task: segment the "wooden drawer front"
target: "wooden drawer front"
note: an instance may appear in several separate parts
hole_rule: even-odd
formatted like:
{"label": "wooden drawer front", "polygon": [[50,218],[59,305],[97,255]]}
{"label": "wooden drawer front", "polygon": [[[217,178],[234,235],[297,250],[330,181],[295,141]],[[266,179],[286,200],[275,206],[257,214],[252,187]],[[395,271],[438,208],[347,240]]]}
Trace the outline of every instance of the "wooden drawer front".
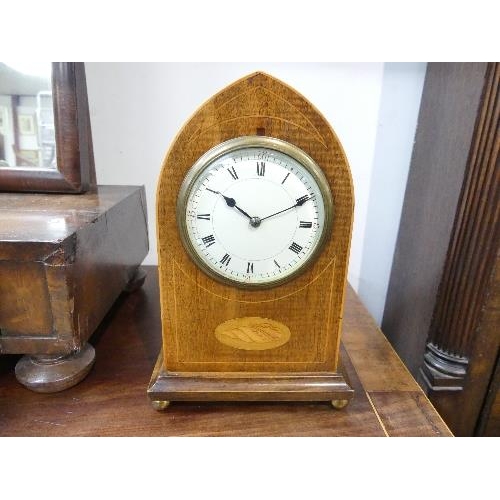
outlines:
{"label": "wooden drawer front", "polygon": [[0,261],[0,333],[4,335],[29,336],[51,336],[53,332],[52,317],[50,306],[45,267],[42,263],[34,262],[22,262]]}

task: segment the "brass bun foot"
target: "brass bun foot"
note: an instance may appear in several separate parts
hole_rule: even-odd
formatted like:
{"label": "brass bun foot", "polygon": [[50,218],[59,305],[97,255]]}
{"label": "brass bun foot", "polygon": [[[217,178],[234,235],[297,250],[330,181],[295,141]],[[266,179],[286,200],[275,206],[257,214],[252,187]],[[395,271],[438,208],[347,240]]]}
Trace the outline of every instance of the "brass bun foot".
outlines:
{"label": "brass bun foot", "polygon": [[155,401],[151,401],[151,403],[154,409],[158,411],[162,411],[166,409],[170,404],[170,401],[158,400],[153,400]]}
{"label": "brass bun foot", "polygon": [[345,407],[349,402],[349,400],[345,399],[339,399],[335,400],[332,400],[331,403],[332,407],[338,410],[339,410]]}
{"label": "brass bun foot", "polygon": [[15,370],[15,374],[18,381],[27,388],[35,392],[48,393],[58,392],[74,386],[84,378],[89,372],[95,360],[95,350],[90,344],[86,343],[80,351],[64,356],[30,356],[26,355],[21,358],[16,365]]}
{"label": "brass bun foot", "polygon": [[123,290],[128,293],[132,293],[141,288],[145,281],[147,274],[141,267],[137,268],[137,269],[132,277]]}

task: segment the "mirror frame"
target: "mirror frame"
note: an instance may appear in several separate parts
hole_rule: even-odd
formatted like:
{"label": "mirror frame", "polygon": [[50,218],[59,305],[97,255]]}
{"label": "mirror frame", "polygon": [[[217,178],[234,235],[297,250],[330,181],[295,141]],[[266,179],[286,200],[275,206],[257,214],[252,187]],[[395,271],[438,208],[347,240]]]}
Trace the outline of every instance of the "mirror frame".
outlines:
{"label": "mirror frame", "polygon": [[0,191],[35,192],[81,193],[95,188],[96,182],[90,121],[84,62],[53,62],[52,67],[52,83],[57,164],[57,169],[37,169],[19,167],[0,169]]}

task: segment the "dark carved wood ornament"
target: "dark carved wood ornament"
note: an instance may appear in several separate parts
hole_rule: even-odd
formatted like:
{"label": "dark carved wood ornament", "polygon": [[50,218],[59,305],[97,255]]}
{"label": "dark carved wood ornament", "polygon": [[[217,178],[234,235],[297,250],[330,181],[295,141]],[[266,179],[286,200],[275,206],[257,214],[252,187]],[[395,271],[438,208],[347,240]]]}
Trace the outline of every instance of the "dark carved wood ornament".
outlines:
{"label": "dark carved wood ornament", "polygon": [[500,63],[433,63],[428,66],[415,144],[382,328],[411,370],[415,377],[419,377],[431,400],[457,435],[481,435],[500,431],[500,411],[498,403],[498,357],[500,338],[500,284],[498,264],[498,253],[500,237],[500,171],[499,167]]}

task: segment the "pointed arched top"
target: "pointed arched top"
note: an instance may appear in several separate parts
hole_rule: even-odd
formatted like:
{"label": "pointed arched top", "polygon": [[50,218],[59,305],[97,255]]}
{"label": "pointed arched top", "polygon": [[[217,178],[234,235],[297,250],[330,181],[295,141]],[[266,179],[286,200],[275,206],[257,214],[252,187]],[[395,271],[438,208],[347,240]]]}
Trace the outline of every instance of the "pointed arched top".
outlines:
{"label": "pointed arched top", "polygon": [[[259,71],[246,76],[227,86],[204,103],[187,121],[174,140],[163,163],[158,184],[157,199],[157,226],[160,281],[165,270],[176,266],[193,279],[203,289],[224,297],[233,292],[226,285],[213,281],[196,268],[183,249],[176,224],[176,202],[181,184],[187,172],[200,157],[214,146],[230,139],[243,136],[262,135],[281,139],[297,146],[313,158],[323,171],[329,183],[334,203],[334,212],[331,241],[327,244],[316,264],[298,278],[280,287],[280,293],[286,294],[305,285],[334,262],[335,276],[339,283],[345,283],[353,214],[353,192],[350,169],[340,141],[322,114],[303,96],[289,86],[270,75]],[[263,291],[239,292],[243,300],[257,301],[264,300],[277,292]],[[165,291],[170,284],[164,282]]]}
{"label": "pointed arched top", "polygon": [[[349,167],[340,142],[323,116],[306,98],[284,83],[265,73],[255,72],[228,86],[204,103],[185,124],[173,142],[162,166],[157,193],[157,224],[160,292],[164,363],[165,370],[173,372],[204,373],[290,372],[297,373],[336,371],[339,348],[343,300],[345,289],[353,213],[353,192]],[[331,221],[331,232],[325,232],[324,245],[301,274],[272,288],[258,289],[242,289],[216,280],[199,267],[184,248],[176,221],[177,200],[182,183],[188,171],[202,155],[219,144],[235,137],[262,135],[280,139],[296,146],[309,155],[325,174],[333,199],[333,212],[330,203],[327,207]],[[290,340],[275,349],[261,350],[236,349],[219,341],[213,332],[231,318],[271,318],[290,329]],[[195,216],[193,212],[179,214],[183,218]],[[235,379],[228,378],[228,387]]]}
{"label": "pointed arched top", "polygon": [[[223,89],[203,104],[187,122],[181,132],[185,132],[189,141],[197,140],[198,135],[209,131],[210,127],[218,127],[225,122],[237,120],[261,117],[269,122],[273,120],[289,124],[288,130],[290,134],[292,125],[297,128],[296,133],[311,136],[326,149],[330,146],[337,147],[348,164],[341,144],[330,125],[320,112],[303,96],[291,87],[278,79],[266,73],[258,71],[241,78]],[[264,134],[278,137],[279,130],[272,131],[267,127],[260,127],[261,131],[250,129],[246,135]],[[288,137],[289,142],[293,142],[293,138]]]}

